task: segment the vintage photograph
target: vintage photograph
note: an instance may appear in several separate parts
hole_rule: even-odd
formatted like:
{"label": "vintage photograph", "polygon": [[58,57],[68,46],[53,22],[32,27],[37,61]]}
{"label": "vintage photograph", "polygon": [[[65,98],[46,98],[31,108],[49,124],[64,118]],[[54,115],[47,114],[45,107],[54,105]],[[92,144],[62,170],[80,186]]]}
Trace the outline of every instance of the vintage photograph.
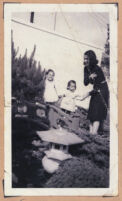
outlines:
{"label": "vintage photograph", "polygon": [[5,4],[4,10],[5,34],[5,195],[113,195],[117,195],[117,169],[118,165],[117,156],[117,53],[117,4],[111,4],[105,5],[100,4],[96,5],[84,4],[55,5],[47,4],[20,4]]}

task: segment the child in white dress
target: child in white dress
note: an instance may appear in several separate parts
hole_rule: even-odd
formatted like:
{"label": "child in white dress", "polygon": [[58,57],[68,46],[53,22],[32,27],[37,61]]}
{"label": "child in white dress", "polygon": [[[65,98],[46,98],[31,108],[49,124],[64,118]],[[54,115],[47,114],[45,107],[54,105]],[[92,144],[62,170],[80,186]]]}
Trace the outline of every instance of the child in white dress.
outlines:
{"label": "child in white dress", "polygon": [[54,103],[58,101],[58,96],[57,91],[55,85],[54,79],[55,75],[55,72],[51,69],[49,69],[46,74],[45,86],[44,97],[44,101],[49,104],[50,104]]}
{"label": "child in white dress", "polygon": [[67,90],[64,96],[63,97],[61,102],[60,107],[63,111],[70,114],[71,112],[75,112],[77,108],[76,105],[75,100],[81,100],[81,101],[88,97],[90,94],[90,92],[87,93],[83,96],[82,97],[77,94],[76,93],[76,82],[74,80],[70,80],[67,85]]}

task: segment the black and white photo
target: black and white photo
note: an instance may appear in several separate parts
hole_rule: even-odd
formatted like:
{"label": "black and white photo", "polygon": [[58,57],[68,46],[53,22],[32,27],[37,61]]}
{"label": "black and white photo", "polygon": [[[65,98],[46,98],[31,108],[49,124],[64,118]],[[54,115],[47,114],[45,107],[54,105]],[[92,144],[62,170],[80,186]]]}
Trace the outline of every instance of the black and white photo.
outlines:
{"label": "black and white photo", "polygon": [[117,23],[117,4],[111,4],[29,4],[5,4],[4,8],[5,34],[5,56],[4,61],[5,69],[4,73],[5,87],[5,190],[6,195],[64,195],[79,196],[77,195],[98,196],[113,196],[117,195],[118,175],[117,130]]}

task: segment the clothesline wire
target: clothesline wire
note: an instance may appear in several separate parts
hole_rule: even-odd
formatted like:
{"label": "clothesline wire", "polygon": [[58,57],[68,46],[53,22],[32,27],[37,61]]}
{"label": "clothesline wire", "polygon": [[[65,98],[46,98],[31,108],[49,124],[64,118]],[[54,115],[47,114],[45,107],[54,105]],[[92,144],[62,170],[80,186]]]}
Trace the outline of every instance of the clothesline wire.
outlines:
{"label": "clothesline wire", "polygon": [[79,41],[72,39],[66,36],[61,35],[56,33],[51,32],[40,28],[34,27],[30,25],[26,24],[22,22],[20,22],[16,20],[12,19],[11,21],[15,23],[21,24],[21,25],[29,27],[40,31],[43,32],[56,36],[62,38],[69,40],[73,42],[74,42],[87,46],[97,49],[101,50],[102,52],[103,50],[103,49],[89,44]]}

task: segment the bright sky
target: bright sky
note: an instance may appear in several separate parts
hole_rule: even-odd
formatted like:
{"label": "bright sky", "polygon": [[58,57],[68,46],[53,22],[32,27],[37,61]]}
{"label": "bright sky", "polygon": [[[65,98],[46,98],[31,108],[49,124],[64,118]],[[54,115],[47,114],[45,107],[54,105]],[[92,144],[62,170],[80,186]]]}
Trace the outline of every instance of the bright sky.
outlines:
{"label": "bright sky", "polygon": [[[16,20],[25,24],[25,25],[14,22],[12,22],[13,36],[15,42],[15,46],[19,48],[19,52],[22,56],[27,48],[29,57],[33,49],[35,43],[36,45],[36,50],[35,59],[41,63],[42,67],[47,69],[51,68],[54,69],[56,75],[55,80],[57,88],[58,93],[61,94],[65,91],[68,80],[72,79],[76,80],[78,93],[81,94],[90,89],[83,86],[83,56],[84,52],[91,49],[95,51],[98,59],[101,60],[102,52],[104,51],[104,47],[107,37],[107,25],[109,22],[109,18],[108,13],[79,13],[75,12],[69,13],[44,13],[35,13],[34,24],[29,24],[30,17],[30,13],[13,13],[12,19]],[[83,104],[88,105],[88,100],[85,100]],[[60,37],[54,34],[58,34],[64,37]],[[78,43],[71,40],[73,40],[80,42]],[[42,30],[39,30],[33,28],[38,28]],[[48,31],[48,33],[43,31],[44,30]],[[97,47],[97,48],[90,47],[92,46]],[[28,24],[30,26],[24,26]]]}

